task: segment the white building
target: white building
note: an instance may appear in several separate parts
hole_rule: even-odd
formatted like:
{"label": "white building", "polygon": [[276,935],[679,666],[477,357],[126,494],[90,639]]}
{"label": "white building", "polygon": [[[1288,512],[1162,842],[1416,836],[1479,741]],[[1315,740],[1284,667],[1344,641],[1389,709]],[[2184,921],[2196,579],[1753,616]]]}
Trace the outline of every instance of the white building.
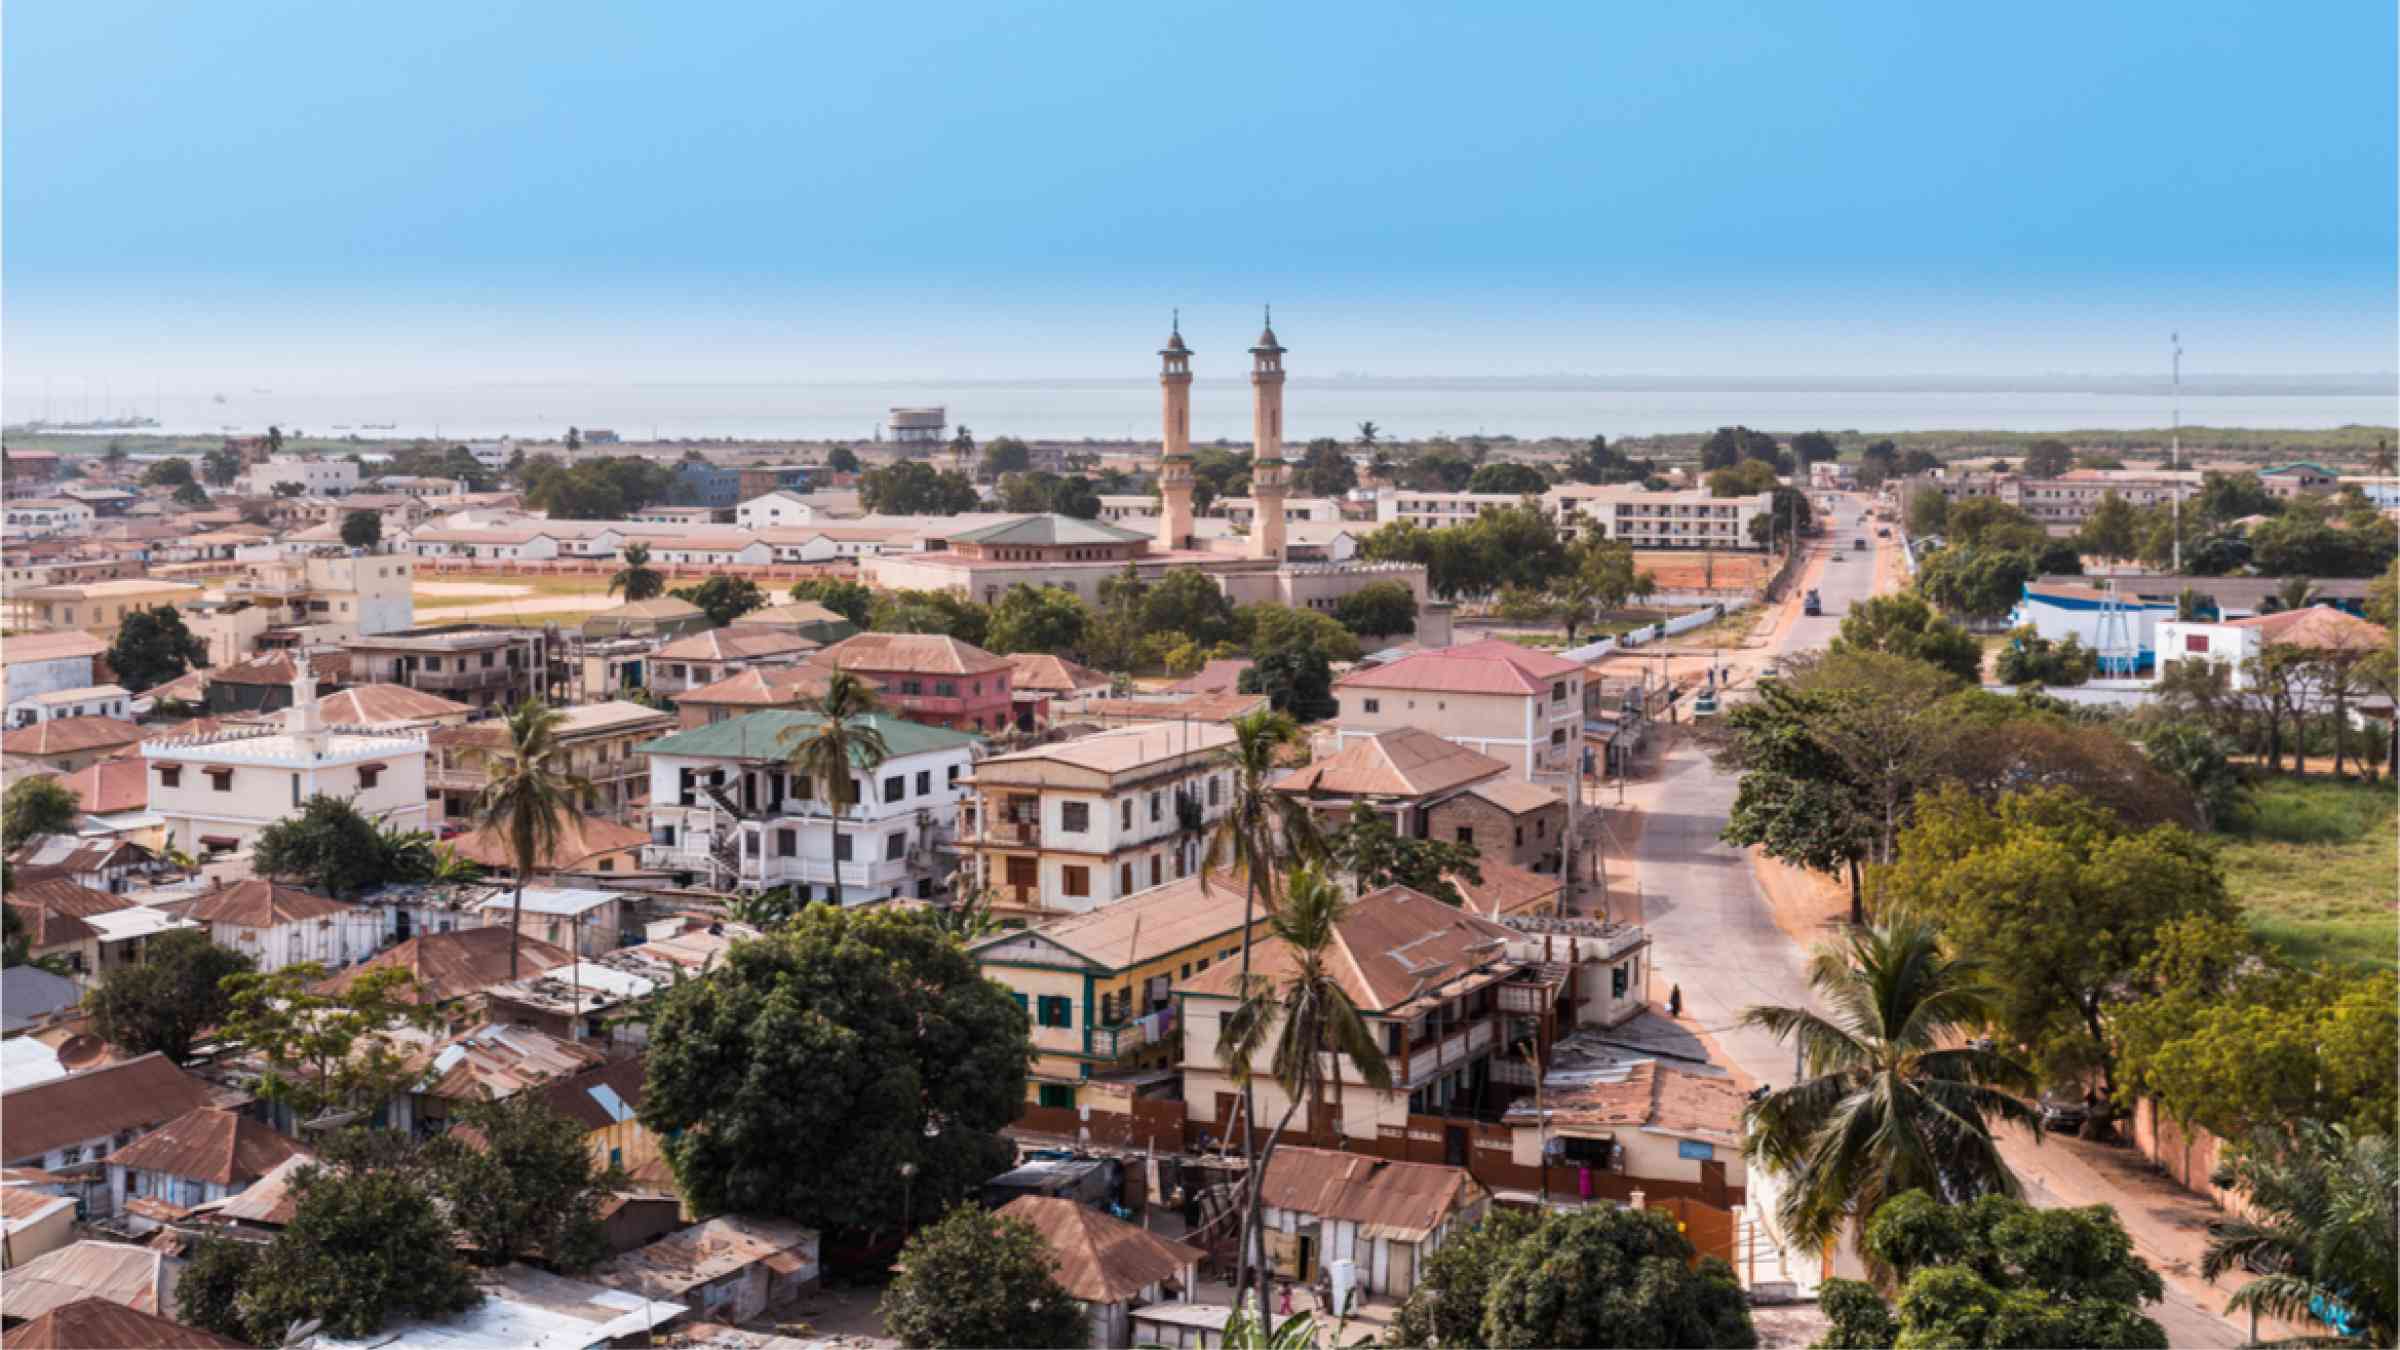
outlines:
{"label": "white building", "polygon": [[2157,655],[2157,624],[2173,620],[2177,609],[2173,602],[2145,600],[2074,584],[2028,583],[2008,621],[2011,627],[2031,625],[2039,636],[2056,644],[2071,636],[2100,656],[2102,675],[2128,676],[2154,666]]}
{"label": "white building", "polygon": [[0,671],[5,673],[5,703],[11,708],[40,694],[92,687],[95,682],[94,659],[106,653],[108,643],[93,635],[75,630],[41,633],[18,633],[0,644]]}
{"label": "white building", "polygon": [[1527,498],[1522,494],[1422,491],[1402,489],[1384,489],[1376,495],[1376,523],[1380,525],[1407,521],[1429,529],[1473,522],[1484,509],[1517,506]]}
{"label": "white building", "polygon": [[96,518],[96,510],[88,503],[68,498],[21,498],[8,501],[5,510],[6,531],[12,535],[82,534],[88,531]]}
{"label": "white building", "polygon": [[130,694],[119,685],[109,684],[45,692],[8,705],[7,718],[9,727],[27,726],[58,718],[101,717],[130,719]]}
{"label": "white building", "polygon": [[1641,549],[1674,549],[1759,550],[1766,545],[1752,534],[1752,521],[1773,511],[1774,496],[1770,491],[1724,499],[1703,488],[1649,492],[1639,484],[1584,485],[1567,483],[1551,490],[1543,499],[1564,531],[1598,526],[1607,536]]}
{"label": "white building", "polygon": [[786,489],[778,489],[740,502],[735,509],[735,523],[743,528],[758,529],[773,526],[815,524],[829,518],[802,493]]}
{"label": "white building", "polygon": [[803,736],[822,720],[799,710],[768,709],[670,735],[644,746],[649,765],[651,845],[643,851],[645,866],[706,874],[721,888],[755,892],[788,885],[803,899],[830,899],[838,867],[842,903],[853,905],[896,896],[930,897],[950,868],[941,855],[951,840],[962,780],[973,765],[979,737],[879,714],[862,720],[882,735],[889,756],[858,781],[857,803],[833,816],[826,787],[790,770],[788,732]]}
{"label": "white building", "polygon": [[237,489],[245,495],[273,497],[279,484],[298,484],[306,496],[345,496],[357,490],[360,480],[358,463],[345,459],[328,459],[298,455],[275,455],[244,471],[237,481]]}
{"label": "white building", "polygon": [[2318,606],[2220,622],[2181,621],[2169,617],[2156,622],[2158,675],[2169,661],[2199,660],[2230,667],[2229,676],[2233,689],[2249,689],[2254,682],[2244,664],[2257,656],[2269,645],[2298,648],[2311,652],[2350,652],[2362,655],[2391,649],[2392,637],[2387,629],[2330,606]]}
{"label": "white building", "polygon": [[246,849],[267,825],[286,818],[316,793],[345,798],[372,821],[406,830],[424,829],[427,821],[426,775],[428,744],[424,731],[365,733],[331,730],[325,723],[312,672],[302,660],[293,683],[294,705],[285,711],[282,728],[239,729],[144,741],[140,751],[153,772],[148,808],[164,820],[169,843],[197,857]]}
{"label": "white building", "polygon": [[192,892],[190,898],[165,902],[160,908],[206,927],[215,943],[250,957],[259,971],[270,972],[297,964],[312,962],[333,970],[373,956],[381,948],[385,921],[380,911],[257,878],[226,885],[221,877]]}
{"label": "white building", "polygon": [[329,636],[357,637],[404,631],[414,626],[413,559],[401,553],[354,553],[347,548],[321,547],[301,556],[265,556],[245,561],[242,574],[224,584],[227,600],[245,599],[270,610],[272,623],[291,626],[326,625],[337,631]]}

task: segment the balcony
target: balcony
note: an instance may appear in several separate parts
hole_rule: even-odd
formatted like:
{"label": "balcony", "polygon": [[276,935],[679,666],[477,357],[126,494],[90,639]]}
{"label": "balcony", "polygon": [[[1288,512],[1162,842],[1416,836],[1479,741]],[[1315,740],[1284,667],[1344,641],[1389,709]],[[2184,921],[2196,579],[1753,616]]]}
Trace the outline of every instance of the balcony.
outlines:
{"label": "balcony", "polygon": [[1497,1057],[1492,1060],[1489,1070],[1490,1082],[1528,1088],[1536,1086],[1536,1073],[1534,1067],[1521,1059],[1508,1057]]}
{"label": "balcony", "polygon": [[520,683],[525,676],[517,667],[495,666],[457,670],[428,670],[421,668],[405,674],[403,682],[423,692],[464,691],[504,688]]}
{"label": "balcony", "polygon": [[1091,1029],[1091,1055],[1107,1059],[1122,1058],[1148,1046],[1166,1043],[1174,1028],[1173,1012],[1168,1010],[1161,1035],[1154,1037],[1141,1021]]}
{"label": "balcony", "polygon": [[1557,996],[1556,988],[1549,985],[1524,983],[1509,983],[1498,986],[1499,1008],[1503,1013],[1538,1016],[1554,1004]]}
{"label": "balcony", "polygon": [[1397,1077],[1395,1086],[1412,1089],[1489,1051],[1496,1040],[1496,1022],[1489,1017],[1455,1026],[1440,1038],[1411,1047],[1406,1054],[1405,1072]]}

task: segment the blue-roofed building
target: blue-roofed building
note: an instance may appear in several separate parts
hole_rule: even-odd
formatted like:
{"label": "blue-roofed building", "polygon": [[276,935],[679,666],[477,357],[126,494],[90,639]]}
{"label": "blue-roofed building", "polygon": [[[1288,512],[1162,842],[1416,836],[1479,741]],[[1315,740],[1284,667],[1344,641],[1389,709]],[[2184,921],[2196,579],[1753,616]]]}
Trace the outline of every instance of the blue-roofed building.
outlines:
{"label": "blue-roofed building", "polygon": [[742,473],[736,469],[702,461],[687,460],[677,465],[672,495],[676,504],[707,507],[713,510],[732,510],[742,498]]}
{"label": "blue-roofed building", "polygon": [[2021,600],[2008,619],[2012,627],[2030,625],[2040,637],[2055,643],[2071,637],[2099,654],[2099,674],[2104,677],[2132,678],[2155,667],[2157,622],[2175,619],[2176,603],[2143,598],[2134,594],[2105,591],[2083,584],[2041,582],[2025,584]]}

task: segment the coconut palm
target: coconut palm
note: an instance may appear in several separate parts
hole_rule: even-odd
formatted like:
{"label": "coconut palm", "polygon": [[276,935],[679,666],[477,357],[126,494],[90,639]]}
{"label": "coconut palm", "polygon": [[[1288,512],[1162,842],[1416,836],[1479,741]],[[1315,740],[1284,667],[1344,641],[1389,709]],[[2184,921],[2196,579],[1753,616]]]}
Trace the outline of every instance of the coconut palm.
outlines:
{"label": "coconut palm", "polygon": [[1796,1044],[1803,1065],[1799,1081],[1752,1104],[1746,1114],[1747,1152],[1790,1180],[1778,1205],[1786,1233],[1798,1244],[1819,1245],[1901,1193],[1919,1188],[1953,1203],[1989,1193],[2018,1194],[2019,1183],[2001,1158],[1991,1131],[1993,1117],[2039,1129],[2038,1115],[2009,1090],[2032,1092],[2036,1082],[2029,1069],[1965,1037],[1987,1019],[1992,993],[1973,964],[1945,958],[1931,924],[1903,915],[1818,948],[1809,968],[1809,985],[1827,1015],[1796,1007],[1754,1006],[1741,1021]]}
{"label": "coconut palm", "polygon": [[1287,713],[1261,709],[1234,721],[1234,779],[1226,812],[1209,836],[1201,862],[1201,884],[1205,891],[1211,870],[1229,866],[1243,875],[1246,892],[1240,974],[1245,981],[1250,973],[1251,930],[1260,899],[1271,913],[1276,907],[1277,866],[1288,857],[1317,857],[1324,851],[1314,817],[1304,802],[1271,786],[1281,749],[1305,743],[1298,722]]}
{"label": "coconut palm", "polygon": [[[1216,1049],[1221,1066],[1246,1091],[1262,1057],[1269,1076],[1285,1095],[1286,1106],[1247,1177],[1248,1196],[1241,1249],[1246,1256],[1256,1250],[1263,1211],[1260,1201],[1265,1176],[1282,1137],[1303,1102],[1322,1104],[1330,1073],[1337,1084],[1346,1058],[1360,1081],[1377,1090],[1389,1090],[1393,1078],[1377,1040],[1343,986],[1334,967],[1334,939],[1349,907],[1343,893],[1312,863],[1293,872],[1282,904],[1269,921],[1270,934],[1287,948],[1289,972],[1275,976],[1244,974],[1238,983],[1236,1007],[1224,1019]],[[1267,1319],[1267,1271],[1262,1262],[1256,1276],[1259,1318]]]}
{"label": "coconut palm", "polygon": [[612,595],[622,590],[628,603],[658,597],[666,589],[666,579],[663,573],[649,566],[651,554],[647,544],[638,541],[626,544],[620,555],[625,566],[611,577],[608,590]]}
{"label": "coconut palm", "polygon": [[1375,422],[1369,420],[1358,423],[1358,443],[1362,450],[1372,451],[1378,442],[1381,430]]}
{"label": "coconut palm", "polygon": [[476,810],[480,826],[494,830],[507,845],[515,872],[511,914],[510,979],[520,977],[523,893],[540,862],[555,853],[569,820],[592,792],[591,783],[568,770],[569,752],[558,737],[566,715],[537,697],[517,703],[504,719],[505,744],[491,755]]}
{"label": "coconut palm", "polygon": [[2274,1133],[2253,1141],[2215,1178],[2217,1185],[2238,1188],[2248,1199],[2247,1218],[2238,1213],[2216,1227],[2202,1265],[2203,1277],[2212,1281],[2238,1264],[2267,1270],[2234,1293],[2228,1306],[2293,1321],[2313,1320],[2329,1326],[2346,1343],[2383,1346],[2395,1343],[2396,1271],[2400,1271],[2400,1154],[2387,1136],[2354,1137],[2346,1127],[2304,1121],[2290,1134]]}
{"label": "coconut palm", "polygon": [[870,775],[890,754],[881,730],[866,718],[881,708],[872,688],[852,673],[836,671],[823,694],[802,705],[820,719],[815,725],[795,724],[780,734],[792,773],[825,783],[824,800],[830,808],[835,860],[832,866],[831,898],[835,907],[843,904],[840,872],[842,812],[860,801],[859,781]]}
{"label": "coconut palm", "polygon": [[2313,579],[2303,576],[2293,576],[2285,579],[2274,592],[2263,600],[2260,607],[2264,612],[2283,612],[2300,610],[2315,604],[2321,595]]}

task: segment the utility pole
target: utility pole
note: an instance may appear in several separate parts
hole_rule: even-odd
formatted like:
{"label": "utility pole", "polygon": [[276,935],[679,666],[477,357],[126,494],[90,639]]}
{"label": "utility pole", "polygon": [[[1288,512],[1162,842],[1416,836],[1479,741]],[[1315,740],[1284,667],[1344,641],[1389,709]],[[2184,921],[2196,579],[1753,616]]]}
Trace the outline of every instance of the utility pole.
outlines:
{"label": "utility pole", "polygon": [[2172,359],[2172,414],[2170,476],[2173,572],[2181,573],[2180,526],[2180,500],[2183,489],[2179,478],[2180,468],[2180,360],[2181,354],[2179,334],[2171,334]]}

